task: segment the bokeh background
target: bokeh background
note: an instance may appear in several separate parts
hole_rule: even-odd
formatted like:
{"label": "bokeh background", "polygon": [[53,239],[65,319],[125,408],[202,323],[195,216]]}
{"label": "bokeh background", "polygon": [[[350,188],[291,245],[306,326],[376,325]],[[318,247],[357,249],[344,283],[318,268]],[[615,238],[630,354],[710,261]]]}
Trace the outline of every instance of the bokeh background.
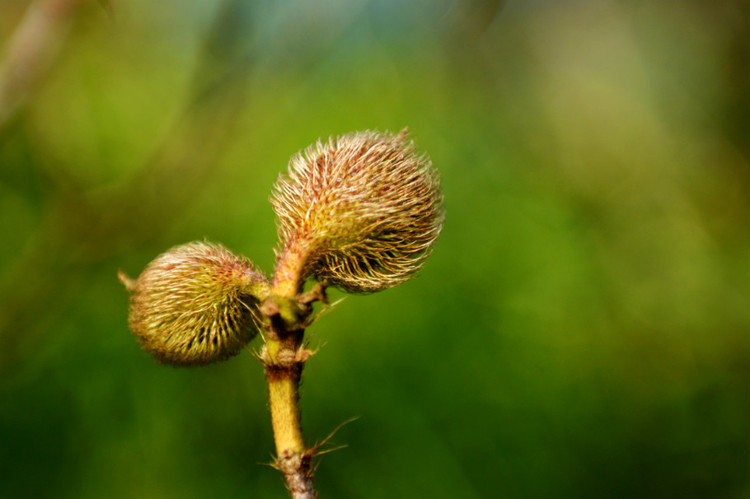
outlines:
{"label": "bokeh background", "polygon": [[115,278],[119,267],[136,276],[151,259],[173,245],[204,238],[222,243],[271,273],[276,232],[268,195],[291,155],[319,138],[361,129],[398,130],[408,125],[418,146],[429,153],[442,177],[448,217],[436,250],[418,278],[376,295],[348,297],[309,330],[311,345],[321,347],[304,372],[303,419],[309,441],[321,440],[343,421],[359,416],[333,436],[331,444],[349,446],[323,457],[316,477],[321,498],[750,498],[750,10],[745,2],[572,0],[484,1],[436,0],[162,0],[4,0],[0,1],[0,378],[0,498],[284,498],[281,474],[267,466],[273,448],[262,369],[250,353],[198,370],[157,366],[127,330],[127,294]]}

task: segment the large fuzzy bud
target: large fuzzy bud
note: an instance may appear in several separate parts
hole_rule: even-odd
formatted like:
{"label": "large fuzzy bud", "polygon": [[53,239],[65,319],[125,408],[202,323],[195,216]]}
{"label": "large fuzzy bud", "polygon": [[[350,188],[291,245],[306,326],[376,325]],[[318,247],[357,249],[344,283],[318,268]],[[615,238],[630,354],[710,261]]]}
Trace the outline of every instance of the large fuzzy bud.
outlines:
{"label": "large fuzzy bud", "polygon": [[409,278],[422,266],[442,228],[443,218],[442,198],[437,174],[427,156],[418,152],[405,130],[397,135],[369,131],[353,133],[330,139],[325,143],[319,142],[291,159],[288,175],[280,177],[275,186],[272,203],[278,219],[281,245],[277,275],[298,274],[299,281],[311,276],[352,292],[373,292],[393,286]]}
{"label": "large fuzzy bud", "polygon": [[238,353],[258,332],[258,303],[268,294],[269,286],[266,277],[255,269],[249,261],[232,253],[221,245],[202,242],[194,242],[170,249],[150,263],[136,280],[130,280],[121,275],[121,279],[132,293],[129,320],[130,326],[145,349],[161,362],[178,366],[201,365],[228,358]]}

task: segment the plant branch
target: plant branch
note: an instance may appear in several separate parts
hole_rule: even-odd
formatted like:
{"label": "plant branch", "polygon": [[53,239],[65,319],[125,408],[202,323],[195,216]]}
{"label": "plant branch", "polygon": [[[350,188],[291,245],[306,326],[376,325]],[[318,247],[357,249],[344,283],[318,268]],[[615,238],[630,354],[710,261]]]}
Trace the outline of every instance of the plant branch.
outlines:
{"label": "plant branch", "polygon": [[269,384],[269,403],[276,447],[276,453],[275,466],[284,474],[290,494],[293,499],[314,499],[318,497],[314,488],[312,468],[312,450],[307,450],[302,433],[299,403],[299,388],[304,361],[295,359],[290,365],[265,363],[266,376]]}
{"label": "plant branch", "polygon": [[305,275],[305,266],[309,259],[310,244],[307,239],[301,238],[285,246],[282,250],[281,254],[278,259],[276,270],[274,276],[274,291],[280,296],[290,297],[298,295],[302,291]]}
{"label": "plant branch", "polygon": [[[318,497],[314,487],[312,460],[316,448],[308,448],[304,440],[301,424],[301,414],[299,404],[299,389],[304,365],[313,353],[303,347],[304,329],[311,311],[311,303],[325,296],[323,287],[316,287],[310,292],[290,298],[272,294],[262,303],[260,310],[265,319],[266,343],[259,357],[264,366],[266,377],[269,387],[269,405],[276,449],[275,466],[284,474],[292,499],[314,499]],[[279,286],[275,286],[275,291],[279,291]],[[289,289],[287,284],[281,287]]]}

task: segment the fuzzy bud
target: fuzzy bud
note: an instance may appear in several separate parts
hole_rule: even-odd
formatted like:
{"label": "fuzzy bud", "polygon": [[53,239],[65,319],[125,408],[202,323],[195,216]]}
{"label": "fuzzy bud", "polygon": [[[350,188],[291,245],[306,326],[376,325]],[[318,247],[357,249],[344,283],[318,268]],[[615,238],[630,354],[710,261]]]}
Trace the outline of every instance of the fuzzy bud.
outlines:
{"label": "fuzzy bud", "polygon": [[136,280],[130,280],[121,275],[121,280],[132,293],[129,320],[130,327],[146,350],[161,362],[178,366],[202,365],[228,358],[238,353],[259,331],[257,316],[258,304],[268,293],[269,285],[265,276],[256,270],[248,260],[235,255],[221,245],[202,242],[194,242],[173,248],[153,260]]}
{"label": "fuzzy bud", "polygon": [[427,156],[418,152],[407,134],[407,129],[396,135],[368,131],[352,133],[321,142],[294,156],[290,162],[288,175],[280,177],[275,186],[272,203],[278,219],[281,244],[279,265],[285,264],[284,259],[299,259],[299,279],[311,276],[352,292],[373,292],[391,287],[409,278],[419,269],[430,252],[442,228],[443,218],[442,198],[438,176]]}

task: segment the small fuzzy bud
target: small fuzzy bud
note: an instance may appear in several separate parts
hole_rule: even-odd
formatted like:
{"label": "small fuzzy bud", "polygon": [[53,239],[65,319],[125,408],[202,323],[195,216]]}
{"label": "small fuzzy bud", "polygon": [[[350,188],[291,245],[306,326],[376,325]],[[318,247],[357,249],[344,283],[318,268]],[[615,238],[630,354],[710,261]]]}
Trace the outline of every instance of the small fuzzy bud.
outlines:
{"label": "small fuzzy bud", "polygon": [[[443,208],[438,176],[427,156],[419,153],[405,131],[397,135],[369,131],[353,133],[330,139],[326,144],[320,142],[291,158],[288,175],[280,177],[275,186],[272,203],[278,219],[281,245],[279,266],[297,267],[300,280],[311,276],[352,292],[373,292],[391,287],[409,278],[419,269],[430,252],[442,228]],[[301,260],[297,265],[288,264],[285,260]]]}
{"label": "small fuzzy bud", "polygon": [[248,260],[235,255],[221,245],[202,242],[194,242],[173,248],[153,260],[135,281],[121,274],[121,279],[131,293],[129,321],[132,331],[136,334],[144,349],[151,353],[158,361],[177,366],[201,365],[226,359],[238,353],[259,331],[257,316],[258,304],[268,293],[270,288],[265,276],[256,270]]}

